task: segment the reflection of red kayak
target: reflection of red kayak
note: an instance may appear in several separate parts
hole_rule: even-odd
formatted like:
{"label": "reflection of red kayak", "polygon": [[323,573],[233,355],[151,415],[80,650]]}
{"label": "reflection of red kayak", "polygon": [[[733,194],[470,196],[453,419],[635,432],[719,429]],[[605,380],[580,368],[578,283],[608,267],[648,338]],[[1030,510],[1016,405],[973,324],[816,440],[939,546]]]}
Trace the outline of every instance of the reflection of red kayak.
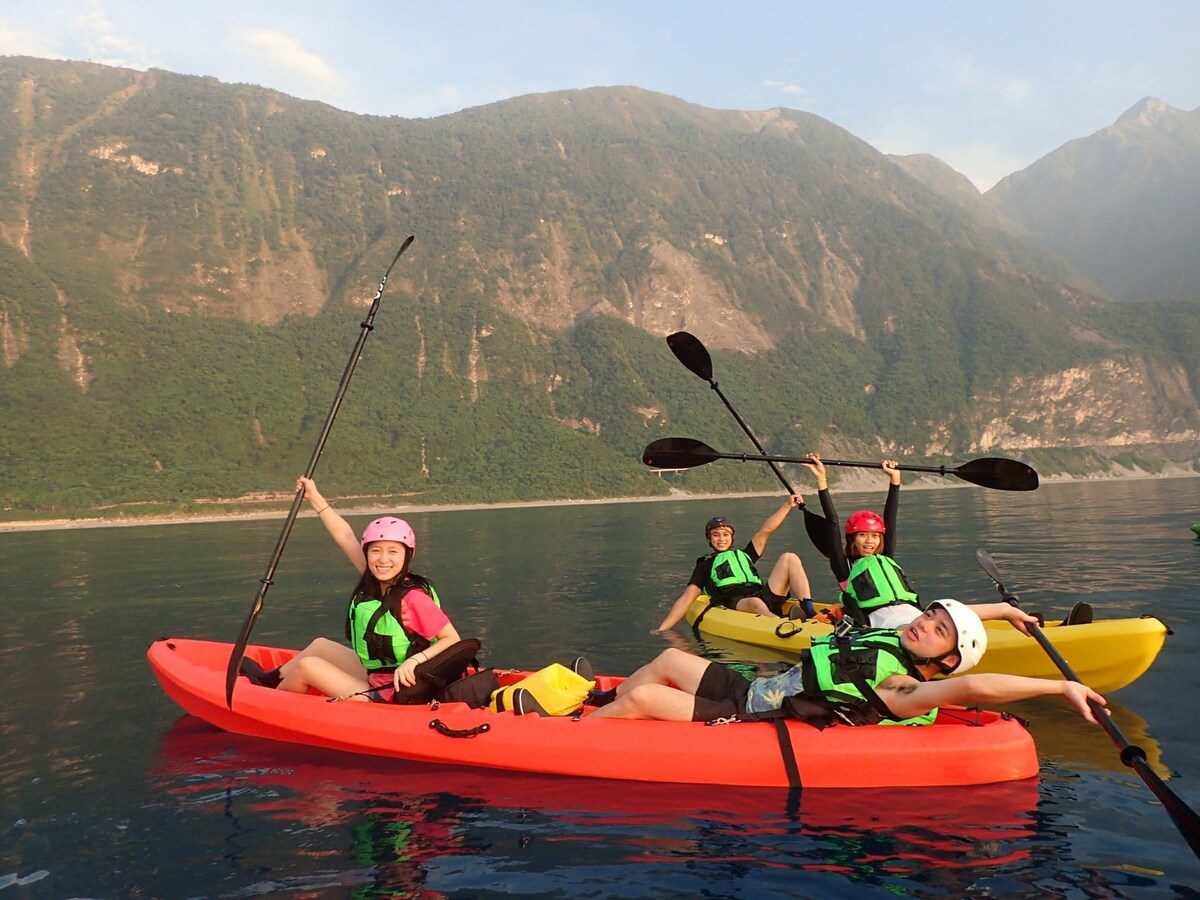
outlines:
{"label": "reflection of red kayak", "polygon": [[[774,723],[763,722],[710,727],[703,724],[525,716],[470,709],[462,704],[446,704],[434,712],[427,706],[397,706],[351,702],[329,703],[323,697],[270,690],[240,681],[231,711],[225,701],[224,682],[231,644],[181,639],[159,639],[148,650],[148,659],[166,693],[189,713],[229,732],[370,755],[516,771],[641,781],[756,786],[787,786],[786,772]],[[822,731],[795,720],[785,721],[804,787],[881,787],[986,784],[1030,778],[1039,772],[1033,739],[1018,721],[987,711],[945,710],[934,725],[922,727],[875,726],[860,728],[836,726]],[[296,651],[253,646],[248,653],[267,668],[280,665]],[[488,731],[468,739],[447,736],[430,725],[436,718],[449,730],[464,731],[486,724]],[[602,688],[620,679],[600,678]]]}
{"label": "reflection of red kayak", "polygon": [[[898,789],[816,790],[798,794],[763,788],[716,786],[701,790],[673,784],[640,784],[636,790],[613,789],[596,780],[520,773],[498,774],[477,768],[347,756],[322,749],[258,742],[225,733],[186,715],[164,733],[162,747],[148,778],[158,796],[173,796],[192,807],[210,797],[219,814],[228,815],[226,798],[237,795],[254,811],[309,827],[349,826],[367,810],[400,810],[421,820],[426,831],[439,823],[431,821],[451,809],[456,821],[473,802],[489,809],[533,810],[587,828],[624,826],[643,835],[701,820],[709,827],[736,829],[740,835],[794,834],[798,825],[811,836],[829,835],[852,841],[857,835],[880,843],[884,834],[893,836],[896,854],[908,862],[950,868],[1001,864],[1028,852],[997,856],[997,843],[1029,838],[1039,794],[1036,779],[967,787],[922,789],[919,798]],[[637,850],[638,861],[652,862],[657,844]],[[973,851],[979,844],[990,848],[985,855]],[[447,795],[463,802],[446,803]]]}

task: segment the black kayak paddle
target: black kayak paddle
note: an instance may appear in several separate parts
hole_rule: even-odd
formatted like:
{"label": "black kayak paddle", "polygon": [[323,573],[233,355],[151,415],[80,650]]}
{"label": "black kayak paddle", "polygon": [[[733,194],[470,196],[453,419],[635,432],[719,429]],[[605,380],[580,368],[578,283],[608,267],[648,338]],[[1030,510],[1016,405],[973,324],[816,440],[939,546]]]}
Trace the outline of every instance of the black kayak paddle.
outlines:
{"label": "black kayak paddle", "polygon": [[[983,487],[1009,491],[1031,491],[1038,487],[1039,481],[1037,472],[1025,463],[1000,457],[986,457],[971,460],[958,466],[928,466],[901,464],[896,467],[900,470],[950,475]],[[776,463],[805,463],[810,461],[805,457],[722,453],[695,439],[673,437],[655,440],[646,447],[643,454],[643,462],[651,467],[665,469],[686,469],[701,466],[720,459]],[[825,465],[879,469],[881,463],[821,458]]]}
{"label": "black kayak paddle", "polygon": [[[302,486],[297,491],[254,600],[250,612],[241,629],[230,656],[226,676],[226,692],[227,706],[231,709],[240,666],[254,623],[261,610],[286,544],[303,502],[304,490]],[[373,322],[379,307],[385,285],[392,269],[415,239],[411,234],[403,242],[380,282],[361,328],[359,336],[351,354],[315,448],[304,472],[305,477],[312,477],[348,386],[362,353],[366,338],[374,326]]]}

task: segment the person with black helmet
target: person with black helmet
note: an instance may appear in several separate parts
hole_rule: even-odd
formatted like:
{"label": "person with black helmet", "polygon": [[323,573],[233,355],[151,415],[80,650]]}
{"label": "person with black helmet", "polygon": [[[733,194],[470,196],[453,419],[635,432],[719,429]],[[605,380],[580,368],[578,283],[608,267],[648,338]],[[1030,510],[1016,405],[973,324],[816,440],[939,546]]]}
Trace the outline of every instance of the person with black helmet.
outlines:
{"label": "person with black helmet", "polygon": [[[593,717],[708,722],[763,719],[790,716],[822,723],[924,725],[935,721],[938,706],[996,705],[1041,696],[1062,695],[1086,720],[1096,723],[1088,701],[1105,704],[1104,698],[1079,682],[989,673],[963,675],[978,663],[987,647],[987,633],[981,618],[1004,618],[1024,632],[1036,618],[1007,603],[967,605],[950,599],[935,601],[904,629],[871,629],[815,639],[799,664],[776,676],[750,680],[732,668],[676,648],[667,649],[612,690],[592,694]],[[953,673],[964,677],[940,678]]]}
{"label": "person with black helmet", "polygon": [[652,633],[660,633],[671,628],[682,619],[693,601],[702,594],[706,594],[713,604],[761,615],[779,616],[788,597],[794,596],[811,605],[811,591],[802,560],[796,553],[786,552],[781,555],[765,581],[753,565],[761,557],[770,536],[782,523],[792,509],[804,507],[802,495],[794,494],[762,523],[759,529],[741,550],[734,547],[735,528],[725,516],[715,516],[706,523],[705,535],[712,552],[697,559],[693,572],[684,591],[674,603],[664,619]]}

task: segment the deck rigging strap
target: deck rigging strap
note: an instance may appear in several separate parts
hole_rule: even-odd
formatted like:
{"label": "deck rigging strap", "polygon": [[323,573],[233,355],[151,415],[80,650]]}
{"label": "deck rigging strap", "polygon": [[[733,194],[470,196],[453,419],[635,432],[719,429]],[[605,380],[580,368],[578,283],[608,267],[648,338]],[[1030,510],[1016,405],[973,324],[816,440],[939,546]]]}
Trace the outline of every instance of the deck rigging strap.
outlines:
{"label": "deck rigging strap", "polygon": [[793,746],[791,742],[789,729],[785,718],[781,717],[773,719],[779,744],[782,759],[790,788],[802,788],[803,786]]}

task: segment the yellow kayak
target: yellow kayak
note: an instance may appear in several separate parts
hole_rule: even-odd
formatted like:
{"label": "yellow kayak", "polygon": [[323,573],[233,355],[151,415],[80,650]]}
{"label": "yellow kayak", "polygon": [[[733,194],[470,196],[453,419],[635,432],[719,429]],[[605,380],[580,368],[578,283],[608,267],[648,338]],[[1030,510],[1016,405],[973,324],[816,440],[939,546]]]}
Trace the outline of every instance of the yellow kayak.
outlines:
{"label": "yellow kayak", "polygon": [[[1082,681],[1101,693],[1114,691],[1133,682],[1151,666],[1171,631],[1160,619],[1148,615],[1139,617],[1098,620],[1085,624],[1066,625],[1047,623],[1044,633]],[[708,597],[701,596],[691,604],[685,618],[694,626],[698,618],[700,632],[782,652],[795,657],[809,646],[812,638],[830,634],[831,625],[814,621],[803,622],[764,616],[718,607],[709,608]],[[1061,673],[1035,640],[1022,634],[1005,621],[985,623],[988,629],[988,650],[973,672],[997,672],[1035,677],[1062,679]]]}

